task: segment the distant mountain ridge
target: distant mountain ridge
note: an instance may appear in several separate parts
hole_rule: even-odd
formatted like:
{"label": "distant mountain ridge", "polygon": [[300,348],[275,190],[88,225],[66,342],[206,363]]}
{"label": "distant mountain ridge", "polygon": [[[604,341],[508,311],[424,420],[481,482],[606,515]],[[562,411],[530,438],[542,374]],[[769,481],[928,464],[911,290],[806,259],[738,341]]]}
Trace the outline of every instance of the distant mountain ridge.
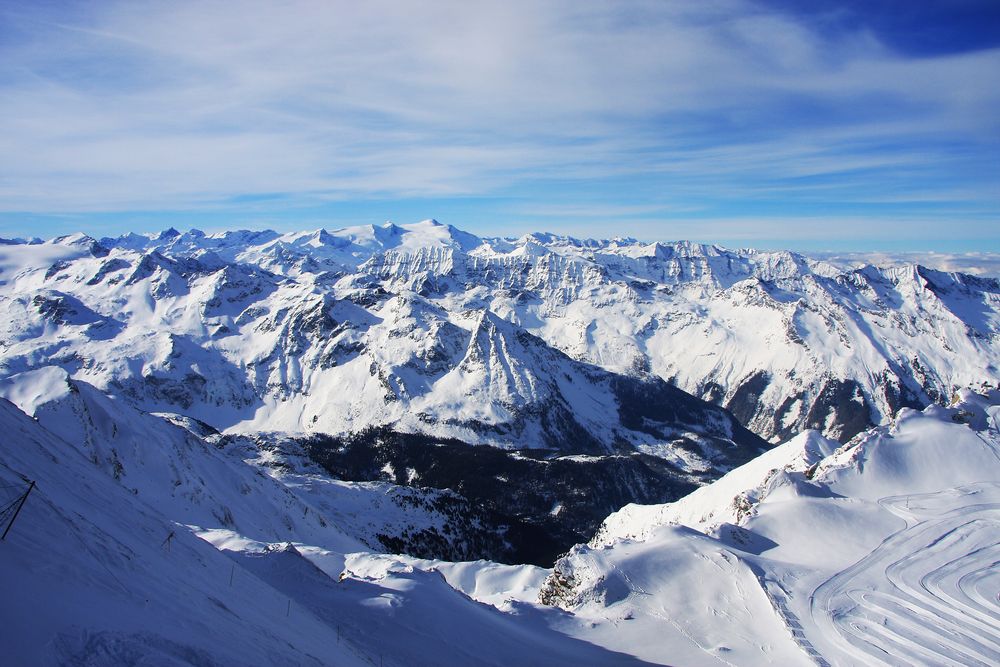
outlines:
{"label": "distant mountain ridge", "polygon": [[[196,230],[100,239],[75,234],[43,243],[4,246],[0,290],[5,317],[0,373],[11,374],[52,362],[109,392],[127,396],[141,408],[182,411],[220,428],[349,433],[372,425],[400,423],[405,429],[497,445],[550,447],[566,433],[541,415],[564,410],[609,451],[619,442],[646,449],[658,447],[663,435],[621,428],[611,385],[593,379],[606,372],[644,382],[657,377],[725,408],[759,436],[777,441],[807,427],[843,441],[906,406],[919,407],[946,399],[959,387],[990,388],[1000,379],[1000,285],[994,280],[915,267],[841,269],[791,252],[759,252],[688,243],[644,243],[633,239],[583,240],[549,234],[529,234],[516,239],[480,238],[430,219],[416,224],[369,226],[295,233],[237,231],[207,234]],[[606,388],[580,393],[581,383]]]}

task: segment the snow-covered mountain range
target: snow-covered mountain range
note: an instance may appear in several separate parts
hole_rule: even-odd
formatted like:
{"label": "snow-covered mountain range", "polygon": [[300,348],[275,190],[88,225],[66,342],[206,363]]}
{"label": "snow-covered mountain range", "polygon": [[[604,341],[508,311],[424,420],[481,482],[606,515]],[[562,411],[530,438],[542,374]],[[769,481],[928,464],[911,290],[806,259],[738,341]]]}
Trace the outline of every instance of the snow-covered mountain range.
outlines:
{"label": "snow-covered mountain range", "polygon": [[[377,424],[480,444],[561,449],[574,440],[575,451],[639,450],[691,463],[692,456],[708,462],[732,437],[729,417],[679,414],[655,423],[630,417],[624,394],[663,395],[662,380],[730,411],[745,427],[774,443],[808,427],[842,442],[899,410],[947,400],[960,387],[990,388],[1000,379],[1000,282],[916,266],[844,269],[787,252],[734,251],[689,243],[644,243],[630,239],[591,242],[539,233],[515,239],[483,239],[434,221],[300,233],[253,232],[132,234],[98,241],[82,235],[0,246],[0,307],[3,313],[0,373],[9,375],[52,364],[143,409],[185,413],[221,430],[352,433]],[[662,443],[683,438],[698,444],[683,451]]]}
{"label": "snow-covered mountain range", "polygon": [[[1000,283],[916,266],[839,268],[798,255],[630,240],[586,241],[540,234],[514,239],[484,239],[428,221],[297,234],[168,232],[97,240],[83,235],[0,245],[0,514],[6,527],[33,479],[35,485],[0,552],[1,620],[10,664],[374,665],[913,664],[996,664],[1000,658],[1000,584],[996,576],[1000,470],[999,391]],[[547,569],[557,553],[585,540]]]}

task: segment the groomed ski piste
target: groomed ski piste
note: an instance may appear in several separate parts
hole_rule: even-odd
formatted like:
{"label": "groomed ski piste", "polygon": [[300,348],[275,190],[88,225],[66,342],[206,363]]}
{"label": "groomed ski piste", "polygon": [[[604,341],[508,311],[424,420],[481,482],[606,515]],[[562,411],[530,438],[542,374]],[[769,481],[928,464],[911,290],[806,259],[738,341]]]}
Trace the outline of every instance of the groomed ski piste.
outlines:
{"label": "groomed ski piste", "polygon": [[609,647],[641,646],[634,654],[650,661],[676,664],[993,665],[1000,663],[1000,451],[998,393],[988,399],[965,392],[953,407],[902,411],[892,425],[874,430],[842,447],[807,432],[674,504],[651,507],[630,506],[609,518],[590,545],[577,547],[559,563],[545,590],[550,599],[583,618],[618,620],[614,631],[597,631],[593,639]]}
{"label": "groomed ski piste", "polygon": [[[5,380],[0,401],[0,486],[15,487],[33,478],[37,485],[0,550],[4,665],[637,665],[992,665],[1000,663],[1000,431],[1000,393],[958,395],[952,406],[900,411],[892,424],[868,432],[843,446],[808,431],[673,504],[627,507],[608,518],[590,544],[576,547],[551,570],[486,562],[450,563],[372,552],[356,536],[366,518],[377,524],[387,486],[326,483],[255,465],[159,417],[141,413],[54,369]],[[339,509],[339,524],[322,519],[321,505]]]}
{"label": "groomed ski piste", "polygon": [[985,494],[984,500],[996,500],[996,486],[991,484],[970,486],[936,493],[899,496],[880,500],[884,506],[906,520],[906,527],[890,536],[866,557],[814,590],[810,612],[815,624],[840,640],[840,647],[860,661],[872,659],[890,660],[894,657],[916,663],[967,665],[994,665],[1000,655],[1000,638],[997,634],[997,592],[1000,588],[996,567],[1000,560],[998,509],[1000,504],[993,502],[969,504],[970,497]]}

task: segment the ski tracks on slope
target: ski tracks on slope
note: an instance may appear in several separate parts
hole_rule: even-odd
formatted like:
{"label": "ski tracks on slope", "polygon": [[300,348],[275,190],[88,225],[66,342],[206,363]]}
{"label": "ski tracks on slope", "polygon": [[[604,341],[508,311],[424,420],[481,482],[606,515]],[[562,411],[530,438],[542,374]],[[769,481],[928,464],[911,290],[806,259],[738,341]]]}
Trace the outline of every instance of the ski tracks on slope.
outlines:
{"label": "ski tracks on slope", "polygon": [[891,535],[863,559],[821,584],[814,592],[810,612],[822,636],[842,652],[859,663],[965,665],[987,666],[1000,664],[1000,572],[1000,484],[982,483],[936,493],[882,498],[879,504],[906,520],[906,527]]}

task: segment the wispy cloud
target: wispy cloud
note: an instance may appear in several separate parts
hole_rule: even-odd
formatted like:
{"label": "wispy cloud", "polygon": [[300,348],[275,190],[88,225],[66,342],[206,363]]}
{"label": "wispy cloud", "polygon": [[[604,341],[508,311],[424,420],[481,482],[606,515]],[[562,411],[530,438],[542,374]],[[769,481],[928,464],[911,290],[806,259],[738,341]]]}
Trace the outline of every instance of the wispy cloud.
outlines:
{"label": "wispy cloud", "polygon": [[280,194],[281,206],[311,206],[357,198],[505,196],[568,207],[599,195],[604,205],[637,210],[699,207],[712,197],[755,200],[784,197],[807,206],[820,202],[865,202],[877,195],[912,205],[933,197],[962,206],[997,207],[1000,175],[987,167],[1000,147],[1000,49],[913,59],[895,53],[865,29],[825,34],[809,24],[748,1],[583,3],[573,2],[200,2],[156,1],[89,5],[9,4],[0,9],[0,156],[0,210],[36,212],[225,209],[241,198]]}

